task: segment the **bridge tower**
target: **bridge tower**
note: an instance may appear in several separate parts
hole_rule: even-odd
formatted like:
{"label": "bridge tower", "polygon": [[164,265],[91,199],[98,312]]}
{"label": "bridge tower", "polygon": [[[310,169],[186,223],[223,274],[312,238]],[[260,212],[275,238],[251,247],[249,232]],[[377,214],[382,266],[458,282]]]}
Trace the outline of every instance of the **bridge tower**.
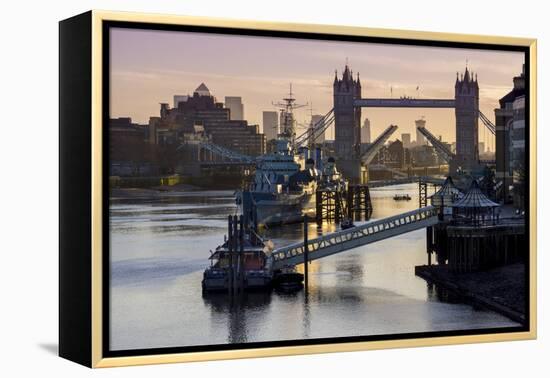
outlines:
{"label": "bridge tower", "polygon": [[459,76],[458,71],[455,86],[455,106],[456,128],[456,156],[451,163],[450,169],[453,176],[457,175],[457,171],[460,170],[471,172],[477,168],[479,164],[478,137],[479,97],[479,88],[477,78],[477,74],[470,73],[466,66],[465,73]]}
{"label": "bridge tower", "polygon": [[361,85],[358,73],[356,79],[353,78],[353,73],[346,63],[341,79],[339,79],[336,71],[333,85],[334,107],[335,143],[335,150],[338,169],[341,171],[345,178],[355,183],[360,183],[361,179],[361,166],[359,154],[360,153],[361,133],[360,129],[361,117],[361,107],[354,107],[354,101],[361,98]]}

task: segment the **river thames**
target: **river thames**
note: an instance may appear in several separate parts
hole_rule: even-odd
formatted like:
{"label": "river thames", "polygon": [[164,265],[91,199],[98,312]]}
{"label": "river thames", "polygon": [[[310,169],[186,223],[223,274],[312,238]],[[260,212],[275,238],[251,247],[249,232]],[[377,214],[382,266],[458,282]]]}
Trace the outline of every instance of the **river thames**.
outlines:
{"label": "river thames", "polygon": [[[420,230],[368,245],[312,262],[310,268],[308,301],[304,297],[304,291],[291,294],[271,293],[249,293],[232,305],[225,294],[203,298],[201,290],[202,273],[209,264],[210,251],[223,242],[228,216],[237,213],[232,191],[162,192],[138,190],[111,196],[110,219],[110,350],[119,350],[320,338],[344,336],[357,336],[487,328],[512,327],[520,325],[492,311],[477,309],[465,303],[440,295],[422,279],[414,276],[414,266],[427,263],[425,231]],[[418,186],[412,184],[371,190],[373,210],[373,220],[418,208]],[[303,239],[303,225],[290,225],[266,230],[264,236],[278,247]],[[393,201],[395,193],[411,195],[412,201]],[[310,238],[319,234],[313,221],[309,231]],[[325,225],[322,232],[334,230],[334,225]]]}

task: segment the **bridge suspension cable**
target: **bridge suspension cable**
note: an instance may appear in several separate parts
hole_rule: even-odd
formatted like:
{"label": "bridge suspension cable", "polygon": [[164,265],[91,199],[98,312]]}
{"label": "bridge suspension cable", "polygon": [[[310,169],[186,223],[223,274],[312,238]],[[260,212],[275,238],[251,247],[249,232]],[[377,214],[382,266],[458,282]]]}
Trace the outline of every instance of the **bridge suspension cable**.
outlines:
{"label": "bridge suspension cable", "polygon": [[295,142],[296,147],[304,146],[310,143],[314,143],[315,140],[323,134],[334,121],[334,109],[332,109],[328,112],[317,122],[300,135],[296,137]]}
{"label": "bridge suspension cable", "polygon": [[478,114],[479,112],[479,117],[487,129],[494,135],[496,134],[496,128],[494,124],[490,121],[488,117],[486,117],[479,109]]}

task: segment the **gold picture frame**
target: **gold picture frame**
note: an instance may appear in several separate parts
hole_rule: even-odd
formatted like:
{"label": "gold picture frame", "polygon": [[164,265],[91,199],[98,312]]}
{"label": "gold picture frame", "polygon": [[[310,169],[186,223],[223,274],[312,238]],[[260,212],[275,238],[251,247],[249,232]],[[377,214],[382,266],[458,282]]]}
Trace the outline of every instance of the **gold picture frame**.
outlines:
{"label": "gold picture frame", "polygon": [[[268,22],[168,15],[101,11],[94,11],[60,22],[60,126],[61,130],[60,257],[60,356],[91,367],[106,367],[275,356],[458,344],[535,339],[537,334],[536,275],[536,236],[537,182],[536,178],[537,70],[537,39],[399,30],[345,26]],[[323,35],[345,36],[484,45],[518,46],[528,49],[529,91],[529,165],[529,290],[528,297],[529,309],[528,330],[519,332],[413,338],[273,347],[110,357],[104,356],[104,329],[110,325],[103,323],[104,283],[104,182],[103,139],[105,72],[103,72],[104,26],[106,22],[127,22],[146,26],[151,24],[180,25],[296,33],[307,33]],[[88,154],[85,161],[91,166],[77,177],[69,175],[69,153]],[[71,214],[71,206],[84,199],[86,214]],[[67,131],[75,122],[89,122],[79,130]],[[72,62],[85,66],[78,72],[69,66]],[[73,222],[79,216],[88,218],[83,222]],[[80,138],[80,147],[74,146],[74,138]]]}

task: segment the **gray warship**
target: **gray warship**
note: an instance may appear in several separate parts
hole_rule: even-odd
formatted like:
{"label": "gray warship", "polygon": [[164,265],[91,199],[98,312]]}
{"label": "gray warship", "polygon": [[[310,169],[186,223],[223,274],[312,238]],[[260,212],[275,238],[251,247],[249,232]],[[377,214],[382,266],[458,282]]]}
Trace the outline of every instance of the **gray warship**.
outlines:
{"label": "gray warship", "polygon": [[316,205],[316,191],[319,186],[346,185],[336,168],[335,161],[331,156],[323,165],[320,148],[316,150],[315,159],[311,156],[308,148],[297,148],[295,144],[295,122],[293,114],[293,110],[301,106],[295,104],[291,89],[289,95],[281,106],[282,129],[274,143],[274,151],[257,158],[254,178],[252,183],[246,188],[236,193],[236,201],[247,221],[255,223],[260,226],[269,226],[301,222],[304,216],[315,217]]}

